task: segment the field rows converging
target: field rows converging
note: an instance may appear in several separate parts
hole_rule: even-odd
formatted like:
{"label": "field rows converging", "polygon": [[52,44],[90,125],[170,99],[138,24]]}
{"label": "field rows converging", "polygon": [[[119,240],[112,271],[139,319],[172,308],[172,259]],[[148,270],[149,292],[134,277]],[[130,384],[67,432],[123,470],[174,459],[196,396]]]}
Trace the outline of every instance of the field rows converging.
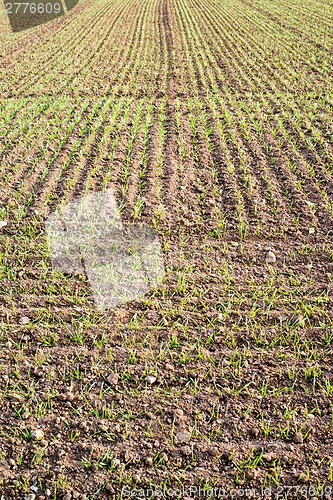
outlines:
{"label": "field rows converging", "polygon": [[[258,14],[257,7],[236,1],[229,3],[179,1],[172,4],[164,2],[143,2],[136,11],[130,2],[92,2],[60,23],[51,41],[47,41],[49,25],[44,26],[39,39],[32,36],[29,57],[18,47],[2,61],[2,95],[9,95],[3,102],[4,111],[10,106],[2,128],[3,135],[11,128],[10,142],[5,143],[4,169],[7,162],[19,196],[25,197],[25,190],[50,169],[67,170],[74,191],[76,182],[85,182],[78,173],[80,169],[78,156],[98,142],[106,162],[115,167],[112,157],[105,156],[111,130],[117,126],[119,139],[116,146],[121,149],[129,134],[132,151],[126,156],[127,166],[122,169],[133,203],[144,204],[133,186],[134,178],[144,173],[134,174],[143,148],[147,152],[147,167],[153,158],[162,163],[157,169],[162,183],[164,174],[179,188],[179,164],[186,161],[188,174],[197,178],[215,175],[215,180],[210,179],[210,191],[220,194],[202,202],[209,219],[216,208],[227,211],[230,221],[237,220],[251,232],[271,230],[275,218],[282,232],[300,225],[321,225],[332,217],[331,193],[332,125],[332,100],[329,75],[331,70],[329,47],[311,47],[314,59],[322,58],[321,68],[314,71],[309,49],[292,40],[297,34],[286,40],[286,30],[265,17],[265,11]],[[58,101],[63,105],[64,99],[72,99],[74,119],[68,114],[65,128],[54,105]],[[24,137],[20,142],[18,122],[31,130],[27,134],[28,149]],[[43,141],[44,126],[53,127],[49,146]],[[130,112],[122,108],[123,97],[135,99]],[[93,154],[97,177],[105,172],[97,167],[101,156]],[[32,113],[40,101],[39,121]],[[68,184],[52,173],[53,182]],[[185,158],[181,158],[180,141],[184,142]],[[36,165],[27,163],[25,155],[33,157]],[[86,121],[81,118],[81,109],[86,105]],[[148,171],[156,179],[155,164]],[[6,189],[13,185],[5,174]],[[89,175],[81,160],[82,175]],[[311,99],[315,87],[319,99]],[[31,127],[39,131],[40,139],[32,132]],[[125,114],[126,129],[120,127]],[[52,182],[42,190],[54,189]],[[136,134],[145,126],[146,134]],[[105,23],[105,17],[112,19],[112,23]],[[193,189],[193,184],[186,186],[186,191]],[[128,126],[135,116],[135,124]],[[145,189],[148,200],[151,194]],[[161,204],[155,195],[155,203]],[[62,138],[57,127],[61,127]]]}
{"label": "field rows converging", "polygon": [[[331,0],[81,0],[68,14],[31,29],[12,34],[3,3],[0,6],[0,493],[20,500],[31,492],[56,499],[119,498],[122,487],[202,484],[206,489],[218,485],[227,489],[298,484],[313,488],[313,498],[332,498],[333,464],[332,403],[333,275],[333,5]],[[52,213],[78,199],[112,189],[124,227],[154,228],[163,252],[165,280],[144,296],[104,311],[97,308],[85,267],[80,275],[53,269],[45,224]],[[33,430],[43,429],[43,438],[33,438]]]}

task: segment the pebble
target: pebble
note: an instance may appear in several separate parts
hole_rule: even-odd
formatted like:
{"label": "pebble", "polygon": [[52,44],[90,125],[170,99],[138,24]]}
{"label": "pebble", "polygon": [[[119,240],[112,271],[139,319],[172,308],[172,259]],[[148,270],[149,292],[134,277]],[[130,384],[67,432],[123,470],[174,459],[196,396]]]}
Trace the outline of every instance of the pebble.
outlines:
{"label": "pebble", "polygon": [[296,433],[293,439],[293,442],[297,444],[302,444],[303,442],[303,437],[301,433]]}
{"label": "pebble", "polygon": [[106,379],[109,384],[115,386],[118,384],[119,379],[119,375],[117,373],[111,372],[107,378],[108,379]]}
{"label": "pebble", "polygon": [[266,263],[271,264],[275,263],[276,261],[276,256],[274,252],[270,250],[269,250],[266,255]]}
{"label": "pebble", "polygon": [[51,495],[51,490],[50,489],[46,489],[45,492],[45,496],[50,497]]}
{"label": "pebble", "polygon": [[43,439],[44,435],[44,432],[40,429],[36,429],[32,431],[31,432],[31,438],[33,441],[37,441]]}
{"label": "pebble", "polygon": [[8,398],[12,401],[18,401],[18,402],[23,400],[23,396],[22,395],[13,393],[13,394],[8,395]]}
{"label": "pebble", "polygon": [[253,480],[257,478],[258,474],[257,470],[255,469],[249,469],[247,472],[247,477],[249,480]]}
{"label": "pebble", "polygon": [[27,500],[35,500],[36,496],[36,495],[32,493],[30,494],[25,496],[24,499]]}
{"label": "pebble", "polygon": [[30,323],[30,318],[26,316],[24,316],[20,318],[19,323],[22,325],[26,325]]}
{"label": "pebble", "polygon": [[2,221],[0,221],[0,228],[2,228],[6,226],[7,226],[8,222],[4,220]]}
{"label": "pebble", "polygon": [[176,437],[179,442],[189,442],[191,437],[191,433],[187,431],[179,431],[178,433],[177,431]]}
{"label": "pebble", "polygon": [[155,383],[157,379],[156,377],[150,375],[146,377],[145,380],[149,385],[151,385]]}
{"label": "pebble", "polygon": [[269,452],[264,454],[263,454],[262,458],[266,461],[272,461],[278,458],[278,457],[275,453],[271,452]]}
{"label": "pebble", "polygon": [[63,394],[58,395],[58,399],[61,401],[73,401],[75,396],[74,395],[72,392],[69,391]]}
{"label": "pebble", "polygon": [[208,451],[211,456],[218,456],[219,452],[219,448],[216,446],[212,446]]}
{"label": "pebble", "polygon": [[13,345],[12,342],[8,341],[9,342],[5,342],[7,343],[5,344],[8,349],[9,347],[9,350],[12,346]]}
{"label": "pebble", "polygon": [[191,450],[190,446],[186,445],[180,448],[181,453],[185,456],[190,456],[192,454],[192,450]]}

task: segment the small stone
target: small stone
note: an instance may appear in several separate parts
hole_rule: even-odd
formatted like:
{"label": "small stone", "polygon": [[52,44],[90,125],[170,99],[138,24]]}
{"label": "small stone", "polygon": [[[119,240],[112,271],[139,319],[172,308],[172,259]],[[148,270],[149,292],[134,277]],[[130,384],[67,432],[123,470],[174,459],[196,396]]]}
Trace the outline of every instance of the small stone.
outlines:
{"label": "small stone", "polygon": [[101,430],[103,432],[107,432],[108,430],[108,426],[103,423],[100,423],[98,426],[99,430]]}
{"label": "small stone", "polygon": [[117,373],[111,372],[107,378],[107,382],[112,386],[116,386],[118,383],[119,379],[119,375]]}
{"label": "small stone", "polygon": [[255,469],[248,469],[247,474],[246,474],[248,479],[251,480],[253,480],[257,478],[258,474],[257,470]]}
{"label": "small stone", "polygon": [[174,416],[177,418],[182,418],[184,415],[184,413],[182,409],[176,409],[174,412]]}
{"label": "small stone", "polygon": [[156,377],[150,375],[146,377],[145,380],[149,385],[151,385],[155,383],[157,379]]}
{"label": "small stone", "polygon": [[187,431],[178,431],[176,435],[177,440],[182,443],[183,442],[189,442],[191,437],[191,433]]}
{"label": "small stone", "polygon": [[145,461],[148,466],[152,466],[153,464],[153,458],[149,456],[147,457],[146,457]]}
{"label": "small stone", "polygon": [[219,452],[219,448],[217,446],[214,446],[210,447],[208,451],[211,456],[218,456]]}
{"label": "small stone", "polygon": [[276,261],[276,256],[274,252],[270,250],[269,250],[266,255],[266,263],[271,264],[275,263]]}
{"label": "small stone", "polygon": [[45,495],[46,497],[50,497],[51,495],[51,490],[50,489],[46,489],[45,491]]}
{"label": "small stone", "polygon": [[309,233],[310,235],[315,233],[315,228],[311,227],[309,229]]}
{"label": "small stone", "polygon": [[30,321],[29,317],[25,316],[24,316],[20,318],[19,323],[22,325],[26,325],[30,323]]}
{"label": "small stone", "polygon": [[13,345],[12,342],[8,341],[7,341],[5,345],[6,345],[6,347],[10,349]]}
{"label": "small stone", "polygon": [[73,499],[78,499],[80,497],[80,493],[76,491],[73,491],[72,496]]}
{"label": "small stone", "polygon": [[30,415],[29,411],[24,411],[22,415],[22,418],[23,420],[27,420],[30,416]]}
{"label": "small stone", "polygon": [[70,401],[74,399],[74,397],[71,392],[67,392],[58,395],[57,398],[60,401]]}
{"label": "small stone", "polygon": [[270,462],[278,458],[276,454],[271,452],[270,452],[263,454],[262,458],[266,461]]}
{"label": "small stone", "polygon": [[63,500],[71,500],[72,497],[70,493],[66,493],[63,498]]}
{"label": "small stone", "polygon": [[13,467],[16,465],[16,464],[15,460],[11,459],[9,459],[9,462],[8,460],[10,466]]}
{"label": "small stone", "polygon": [[8,222],[4,220],[2,221],[0,221],[0,228],[2,228],[6,226],[7,226]]}
{"label": "small stone", "polygon": [[190,456],[192,453],[191,447],[187,445],[180,447],[180,449],[181,453],[185,456]]}
{"label": "small stone", "polygon": [[301,433],[297,432],[298,433],[295,433],[293,440],[294,443],[298,444],[302,444],[303,442],[303,437]]}
{"label": "small stone", "polygon": [[27,500],[35,500],[36,496],[36,495],[32,493],[30,494],[25,496],[24,499]]}
{"label": "small stone", "polygon": [[16,402],[22,401],[23,400],[23,396],[19,394],[13,393],[14,394],[9,394],[8,397],[11,401]]}
{"label": "small stone", "polygon": [[31,439],[34,441],[38,441],[44,438],[44,432],[40,429],[36,429],[32,431],[31,432]]}

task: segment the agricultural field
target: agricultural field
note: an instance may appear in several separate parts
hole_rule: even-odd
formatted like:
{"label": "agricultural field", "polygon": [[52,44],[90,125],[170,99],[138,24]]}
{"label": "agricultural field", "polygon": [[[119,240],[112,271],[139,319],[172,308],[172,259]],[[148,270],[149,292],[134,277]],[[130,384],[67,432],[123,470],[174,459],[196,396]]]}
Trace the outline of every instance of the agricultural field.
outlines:
{"label": "agricultural field", "polygon": [[[31,29],[12,33],[2,2],[0,15],[0,499],[97,499],[156,498],[164,492],[165,498],[333,498],[333,297],[333,0],[82,0],[66,15]],[[52,212],[80,197],[112,188],[124,223],[151,227],[157,232],[163,251],[165,279],[145,296],[105,310],[97,309],[87,275],[62,273],[52,268],[44,223]]]}

